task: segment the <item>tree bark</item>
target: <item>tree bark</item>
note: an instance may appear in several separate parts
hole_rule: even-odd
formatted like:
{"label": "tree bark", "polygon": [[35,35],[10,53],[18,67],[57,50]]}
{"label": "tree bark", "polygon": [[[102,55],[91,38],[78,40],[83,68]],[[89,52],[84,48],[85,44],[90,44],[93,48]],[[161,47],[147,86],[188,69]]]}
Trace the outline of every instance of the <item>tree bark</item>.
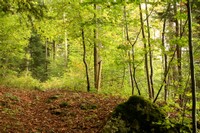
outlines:
{"label": "tree bark", "polygon": [[196,88],[195,73],[194,64],[193,49],[192,34],[192,20],[191,5],[190,0],[187,0],[188,17],[188,45],[189,49],[190,63],[191,78],[192,100],[192,121],[193,133],[197,133],[197,125],[196,110]]}
{"label": "tree bark", "polygon": [[[130,79],[132,91],[132,95],[134,95],[134,81],[133,76],[132,63],[131,64],[132,60],[134,63],[134,59],[135,58],[131,59],[131,54],[135,54],[130,52],[132,51],[128,51],[129,63],[128,61],[129,67]],[[129,33],[127,21],[126,7],[125,5],[123,10],[124,16],[125,26],[126,40],[128,42],[129,42],[130,45],[132,45],[129,37]]]}
{"label": "tree bark", "polygon": [[[65,29],[64,34],[64,39],[65,53],[65,66],[67,70],[68,64],[68,43],[67,36],[67,32]],[[66,19],[65,21],[65,12],[63,15],[63,20],[65,24]]]}
{"label": "tree bark", "polygon": [[133,73],[132,67],[131,63],[132,65],[131,60],[131,54],[129,50],[128,54],[129,58],[129,70],[131,82],[132,91],[132,95],[134,95],[134,84]]}
{"label": "tree bark", "polygon": [[144,27],[143,16],[142,11],[141,4],[139,4],[140,18],[141,27],[143,40],[144,46],[145,56],[144,54],[145,61],[145,65],[144,63],[146,74],[147,84],[149,96],[150,99],[152,99],[152,93],[150,80],[149,75],[148,59],[148,55],[147,48],[146,40]]}
{"label": "tree bark", "polygon": [[100,90],[101,81],[101,77],[102,65],[102,61],[99,61],[98,66],[99,64],[98,68],[99,66],[98,75],[97,86],[97,90]]}
{"label": "tree bark", "polygon": [[[162,50],[163,49],[162,53],[164,54],[163,58],[164,68],[164,77],[166,75],[167,71],[167,56],[165,48],[165,36],[166,22],[166,18],[164,18],[163,26],[162,37],[162,48],[163,46]],[[164,100],[167,101],[168,95],[167,79],[167,78],[166,76],[166,80],[164,82],[164,89],[165,91],[164,96]]]}
{"label": "tree bark", "polygon": [[[182,85],[181,84],[182,80],[182,76],[181,63],[181,45],[180,47],[178,42],[176,45],[176,48],[177,52],[176,50],[177,64],[177,71],[178,77],[177,75],[178,84],[177,86],[178,90],[182,89]],[[175,18],[175,31],[176,39],[180,39],[180,29],[179,22],[177,18]],[[177,4],[175,0],[174,3],[174,13],[176,16],[178,12],[177,9]],[[182,94],[179,94],[180,105],[182,106]]]}
{"label": "tree bark", "polygon": [[[98,77],[99,69],[99,64],[98,66],[99,61],[99,57],[98,42],[98,30],[97,32],[98,27],[97,20],[97,16],[95,12],[94,14],[95,25],[94,32],[94,86],[98,91],[98,79],[99,75]],[[98,5],[94,4],[94,10],[97,11],[97,6]]]}
{"label": "tree bark", "polygon": [[[168,70],[167,66],[168,68],[167,62],[168,64],[168,58],[166,53],[165,38],[166,27],[166,23],[167,19],[165,15],[163,24],[162,39],[162,45],[163,49],[162,47],[163,58],[163,62],[164,66],[163,64],[164,71],[164,75],[163,75],[165,79],[165,75],[167,76],[167,68]],[[167,80],[168,78],[166,77],[166,80],[164,82],[164,100],[167,101],[168,95],[169,94],[168,89],[168,80]],[[168,3],[167,9],[165,13],[166,15],[169,10],[170,8],[170,5],[172,4]]]}
{"label": "tree bark", "polygon": [[57,60],[56,59],[56,44],[54,39],[52,44],[53,52],[53,61]]}
{"label": "tree bark", "polygon": [[84,30],[82,27],[81,31],[82,35],[81,33],[82,37],[82,41],[83,49],[83,60],[85,67],[86,74],[87,86],[87,90],[89,93],[90,89],[90,83],[89,74],[88,65],[86,59],[86,51],[85,38]]}
{"label": "tree bark", "polygon": [[145,5],[146,17],[147,31],[147,35],[148,49],[149,57],[149,61],[150,67],[149,65],[150,69],[150,74],[149,81],[150,79],[151,88],[152,98],[154,98],[154,92],[153,77],[153,72],[154,74],[153,67],[153,62],[152,57],[153,59],[152,55],[153,57],[151,42],[150,38],[151,38],[150,30],[149,17],[148,9],[147,0],[145,0]]}
{"label": "tree bark", "polygon": [[49,65],[48,58],[49,53],[48,42],[48,38],[46,38],[45,45],[45,73],[46,71],[45,75],[47,78],[48,74],[48,63]]}

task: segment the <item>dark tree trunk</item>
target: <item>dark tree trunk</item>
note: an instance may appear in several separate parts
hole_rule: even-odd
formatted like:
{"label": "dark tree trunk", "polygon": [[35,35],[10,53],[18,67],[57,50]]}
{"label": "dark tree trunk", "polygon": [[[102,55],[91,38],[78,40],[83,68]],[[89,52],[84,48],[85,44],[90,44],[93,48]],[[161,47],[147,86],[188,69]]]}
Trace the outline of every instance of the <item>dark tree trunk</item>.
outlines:
{"label": "dark tree trunk", "polygon": [[83,60],[85,67],[86,74],[87,86],[87,90],[89,93],[90,89],[90,85],[89,74],[88,65],[86,59],[86,51],[85,38],[84,30],[82,27],[81,31],[82,29],[81,33],[82,31],[82,38],[83,52]]}
{"label": "dark tree trunk", "polygon": [[189,39],[188,43],[189,49],[190,62],[191,78],[192,98],[192,121],[193,133],[197,133],[197,126],[196,111],[196,88],[195,77],[194,64],[193,49],[192,34],[192,17],[191,8],[191,4],[189,0],[187,0],[188,16],[188,41]]}

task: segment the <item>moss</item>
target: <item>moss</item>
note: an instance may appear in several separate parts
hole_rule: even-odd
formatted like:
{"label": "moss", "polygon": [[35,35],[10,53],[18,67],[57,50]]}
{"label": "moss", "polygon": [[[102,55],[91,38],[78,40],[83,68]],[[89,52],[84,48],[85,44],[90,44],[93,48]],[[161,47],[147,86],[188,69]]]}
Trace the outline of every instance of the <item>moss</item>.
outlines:
{"label": "moss", "polygon": [[60,109],[61,108],[64,108],[70,105],[66,102],[63,102],[59,104]]}
{"label": "moss", "polygon": [[46,102],[46,103],[50,103],[60,98],[60,95],[53,95],[49,97],[48,98]]}
{"label": "moss", "polygon": [[156,122],[162,123],[165,119],[165,115],[164,114],[156,105],[151,103],[150,101],[146,100],[142,97],[138,96],[131,96],[128,101],[117,106],[113,115],[113,116],[117,116],[121,115],[122,119],[126,122],[128,126],[135,127],[133,123],[138,123],[142,129],[151,131],[151,125]]}
{"label": "moss", "polygon": [[126,127],[126,125],[125,121],[122,120],[120,116],[119,116],[115,118],[113,117],[109,120],[102,130],[102,133],[128,133],[130,132],[130,128],[128,127]]}
{"label": "moss", "polygon": [[90,110],[97,109],[97,105],[93,104],[86,103],[82,103],[80,106],[81,109],[84,110]]}
{"label": "moss", "polygon": [[113,113],[111,118],[108,121],[106,125],[101,132],[106,133],[126,133],[124,132],[131,133],[156,133],[160,132],[165,133],[176,133],[180,132],[180,129],[177,129],[177,126],[170,123],[170,121],[167,121],[163,110],[162,110],[156,105],[149,101],[144,99],[143,97],[137,96],[131,96],[128,101],[118,105],[115,109]]}

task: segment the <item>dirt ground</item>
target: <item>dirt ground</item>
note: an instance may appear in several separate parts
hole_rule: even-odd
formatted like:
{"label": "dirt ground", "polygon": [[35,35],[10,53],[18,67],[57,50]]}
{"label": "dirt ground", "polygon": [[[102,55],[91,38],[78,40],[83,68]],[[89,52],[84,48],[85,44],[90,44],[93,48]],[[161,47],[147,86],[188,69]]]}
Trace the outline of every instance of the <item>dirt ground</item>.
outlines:
{"label": "dirt ground", "polygon": [[78,92],[66,90],[57,90],[55,89],[46,91],[32,90],[23,90],[15,89],[0,87],[0,133],[63,133],[98,133],[101,129],[110,115],[112,111],[116,106],[118,104],[124,101],[124,100],[118,97],[109,96],[94,94],[95,93]]}

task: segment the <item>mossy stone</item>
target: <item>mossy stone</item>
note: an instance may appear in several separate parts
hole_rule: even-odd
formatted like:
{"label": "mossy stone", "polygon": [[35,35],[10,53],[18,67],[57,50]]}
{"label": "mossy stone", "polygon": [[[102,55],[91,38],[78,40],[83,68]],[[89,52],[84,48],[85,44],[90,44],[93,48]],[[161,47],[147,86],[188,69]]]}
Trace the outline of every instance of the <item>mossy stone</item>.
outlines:
{"label": "mossy stone", "polygon": [[118,105],[115,109],[111,117],[107,122],[103,129],[102,128],[102,133],[161,133],[159,132],[166,133],[177,133],[180,131],[169,122],[170,121],[166,122],[166,120],[165,113],[155,104],[139,96],[131,96],[127,101],[123,103]]}

